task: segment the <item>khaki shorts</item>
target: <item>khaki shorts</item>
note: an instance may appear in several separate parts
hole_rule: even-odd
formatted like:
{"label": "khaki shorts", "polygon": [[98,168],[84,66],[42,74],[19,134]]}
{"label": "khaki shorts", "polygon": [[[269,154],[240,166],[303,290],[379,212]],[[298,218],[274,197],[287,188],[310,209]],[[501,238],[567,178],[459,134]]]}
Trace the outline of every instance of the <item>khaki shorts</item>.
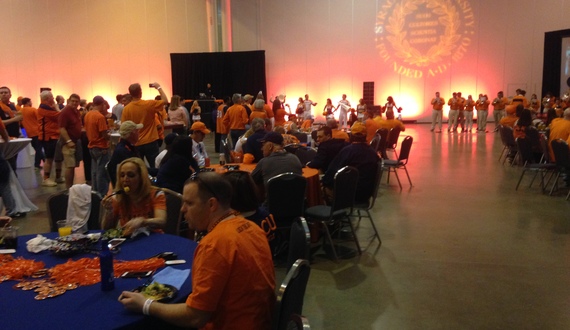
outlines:
{"label": "khaki shorts", "polygon": [[79,166],[79,163],[82,159],[80,152],[81,154],[81,144],[76,143],[74,148],[72,148],[65,144],[62,146],[63,162],[63,166],[66,168],[74,168]]}

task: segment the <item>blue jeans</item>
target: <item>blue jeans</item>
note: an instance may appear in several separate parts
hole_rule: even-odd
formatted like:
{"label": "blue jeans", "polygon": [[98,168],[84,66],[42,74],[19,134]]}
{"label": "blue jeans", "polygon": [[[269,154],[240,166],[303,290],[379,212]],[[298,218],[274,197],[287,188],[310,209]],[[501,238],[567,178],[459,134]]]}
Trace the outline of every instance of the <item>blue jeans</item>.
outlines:
{"label": "blue jeans", "polygon": [[109,149],[95,148],[90,148],[89,150],[91,157],[91,162],[92,190],[98,192],[101,196],[105,196],[109,190],[109,186],[110,180],[108,176],[106,171],[105,166],[110,160]]}

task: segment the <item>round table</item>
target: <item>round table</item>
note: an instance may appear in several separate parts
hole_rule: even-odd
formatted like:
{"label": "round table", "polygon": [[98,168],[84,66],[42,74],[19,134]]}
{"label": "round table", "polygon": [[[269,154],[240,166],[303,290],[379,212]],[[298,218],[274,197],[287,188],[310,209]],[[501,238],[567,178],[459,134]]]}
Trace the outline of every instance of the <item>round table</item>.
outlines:
{"label": "round table", "polygon": [[[322,205],[323,201],[320,189],[319,173],[318,169],[309,168],[304,166],[302,175],[307,179],[307,188],[306,192],[307,202],[307,206],[309,207],[317,205]],[[229,165],[239,165],[239,169],[251,173],[255,168],[257,164],[247,164],[243,163],[235,164],[226,164]],[[224,167],[218,164],[216,164],[209,167],[215,169],[216,172],[221,173],[227,171]]]}
{"label": "round table", "polygon": [[[82,286],[74,290],[68,291],[60,296],[43,300],[34,300],[35,292],[18,290],[12,288],[17,281],[7,281],[0,284],[0,290],[2,294],[0,301],[0,312],[2,310],[1,329],[79,329],[83,330],[94,329],[111,329],[127,327],[131,327],[139,329],[155,321],[151,318],[140,314],[127,311],[117,299],[123,290],[132,290],[145,283],[148,279],[126,278],[115,278],[115,290],[106,292],[101,291],[100,283],[88,286]],[[162,252],[173,252],[177,254],[179,259],[184,259],[187,263],[168,267],[180,269],[188,269],[192,267],[193,256],[197,243],[188,239],[173,235],[153,233],[149,236],[139,236],[133,239],[129,239],[120,246],[120,251],[113,257],[118,260],[139,260],[148,258]],[[37,254],[30,253],[26,249],[26,242],[37,235],[27,235],[18,238],[18,248],[14,256],[21,256],[25,258],[44,262],[47,268],[66,262],[68,258],[57,257],[45,250]],[[183,302],[191,291],[191,276],[189,276],[180,289],[176,297],[175,302]],[[82,254],[73,257],[74,260],[84,257],[93,258],[95,254]],[[56,238],[58,233],[48,233],[42,235],[49,238]]]}

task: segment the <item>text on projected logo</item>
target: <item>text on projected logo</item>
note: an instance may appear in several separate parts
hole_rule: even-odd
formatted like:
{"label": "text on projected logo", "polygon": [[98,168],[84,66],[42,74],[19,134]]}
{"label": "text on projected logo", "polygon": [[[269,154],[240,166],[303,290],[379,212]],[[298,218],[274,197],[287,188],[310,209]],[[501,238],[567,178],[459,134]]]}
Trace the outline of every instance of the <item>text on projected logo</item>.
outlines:
{"label": "text on projected logo", "polygon": [[466,53],[475,29],[475,23],[473,11],[468,1],[462,0],[388,0],[381,7],[377,15],[375,32],[376,36],[376,46],[383,61],[393,67],[394,72],[412,78],[421,78],[427,76],[435,76],[444,72],[450,67],[451,63],[459,61]]}

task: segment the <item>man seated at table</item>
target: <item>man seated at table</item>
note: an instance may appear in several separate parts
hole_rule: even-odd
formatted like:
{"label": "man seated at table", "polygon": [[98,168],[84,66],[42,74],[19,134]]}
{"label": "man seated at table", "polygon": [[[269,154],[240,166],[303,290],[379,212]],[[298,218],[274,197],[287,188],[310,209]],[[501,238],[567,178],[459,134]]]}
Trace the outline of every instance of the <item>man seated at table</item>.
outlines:
{"label": "man seated at table", "polygon": [[288,172],[302,175],[302,168],[303,166],[296,156],[287,152],[283,147],[283,136],[277,132],[268,132],[263,139],[261,139],[264,158],[260,160],[255,168],[252,172],[252,177],[256,183],[266,185],[269,179],[277,175]]}
{"label": "man seated at table", "polygon": [[191,177],[184,186],[182,211],[191,229],[198,231],[207,231],[195,251],[192,269],[192,292],[188,297],[185,304],[165,304],[146,299],[142,294],[124,290],[118,300],[129,310],[154,316],[179,326],[210,329],[270,329],[275,295],[275,277],[271,253],[263,230],[252,222],[243,218],[230,208],[232,186],[224,177],[212,172],[204,172]]}
{"label": "man seated at table", "polygon": [[327,126],[331,128],[332,134],[332,138],[335,139],[339,139],[344,140],[349,143],[349,137],[347,133],[339,129],[338,130],[338,125],[335,119],[333,118],[332,118],[327,120]]}
{"label": "man seated at table", "polygon": [[211,132],[202,121],[197,121],[192,124],[190,129],[191,133],[190,137],[192,138],[192,153],[199,167],[206,167],[210,165],[210,159],[207,153],[205,145],[203,141],[206,135]]}
{"label": "man seated at table", "polygon": [[331,128],[327,126],[322,126],[317,132],[317,140],[318,146],[317,153],[315,157],[312,161],[307,164],[308,167],[313,168],[319,169],[322,173],[326,172],[331,162],[341,150],[350,144],[341,139],[332,139],[332,133]]}
{"label": "man seated at table", "polygon": [[346,166],[354,166],[359,172],[355,202],[366,202],[372,194],[374,190],[375,180],[379,158],[377,154],[366,142],[366,126],[360,122],[356,122],[351,129],[351,144],[340,151],[330,164],[322,180],[323,189],[325,200],[328,204],[332,200],[334,184],[334,176],[340,169]]}
{"label": "man seated at table", "polygon": [[121,124],[119,131],[120,139],[115,149],[107,166],[107,169],[113,188],[116,183],[116,171],[117,167],[122,161],[132,157],[136,157],[141,158],[140,155],[136,149],[135,145],[139,138],[139,131],[143,126],[143,124],[136,124],[131,121],[126,121]]}

